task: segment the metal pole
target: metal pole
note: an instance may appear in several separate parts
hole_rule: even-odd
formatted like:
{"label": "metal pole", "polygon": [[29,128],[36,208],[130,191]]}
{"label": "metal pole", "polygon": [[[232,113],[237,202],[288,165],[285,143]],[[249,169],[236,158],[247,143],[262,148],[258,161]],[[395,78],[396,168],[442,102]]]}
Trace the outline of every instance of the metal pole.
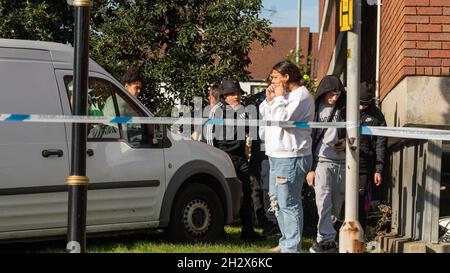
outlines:
{"label": "metal pole", "polygon": [[297,20],[296,39],[296,63],[299,64],[300,54],[300,50],[301,30],[301,13],[302,1],[300,0],[298,0],[298,16]]}
{"label": "metal pole", "polygon": [[377,3],[377,39],[376,60],[376,92],[375,96],[376,102],[377,107],[380,107],[380,87],[379,83],[380,73],[380,53],[381,33],[381,10],[382,0],[378,0]]}
{"label": "metal pole", "polygon": [[[65,180],[68,185],[69,196],[68,209],[68,229],[67,238],[68,242],[66,248],[67,252],[72,253],[84,253],[86,246],[86,222],[87,200],[87,189],[89,180],[86,176],[86,124],[73,124],[72,131],[71,175]],[[73,5],[75,9],[74,57],[74,76],[73,115],[87,115],[87,96],[88,80],[89,58],[89,49],[88,45],[89,37],[89,27],[91,0],[74,0]]]}
{"label": "metal pole", "polygon": [[354,0],[354,22],[353,31],[348,31],[347,72],[347,108],[346,112],[348,125],[347,126],[346,157],[346,181],[345,204],[345,220],[340,230],[339,252],[344,253],[348,252],[353,253],[358,253],[363,251],[364,242],[362,229],[358,219],[359,159],[359,126],[360,122],[359,105],[360,67],[360,63],[361,21],[360,17],[361,13],[361,0]]}

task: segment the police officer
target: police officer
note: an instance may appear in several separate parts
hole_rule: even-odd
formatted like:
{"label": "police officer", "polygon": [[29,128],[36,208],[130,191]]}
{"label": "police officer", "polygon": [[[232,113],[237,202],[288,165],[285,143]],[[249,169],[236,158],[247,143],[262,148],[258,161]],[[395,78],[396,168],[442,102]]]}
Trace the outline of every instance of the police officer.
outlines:
{"label": "police officer", "polygon": [[[240,210],[240,217],[242,226],[241,239],[249,241],[260,241],[266,238],[254,231],[253,219],[252,196],[251,198],[252,191],[250,183],[249,168],[249,164],[245,154],[246,150],[246,132],[245,127],[239,126],[219,126],[215,125],[214,134],[213,145],[218,148],[226,152],[230,157],[232,161],[238,177],[242,183],[243,198]],[[237,81],[230,79],[224,79],[222,82],[222,88],[221,93],[224,103],[221,107],[217,109],[214,115],[215,118],[236,119],[246,119],[246,114],[245,109],[241,104],[241,96],[244,92]]]}
{"label": "police officer", "polygon": [[[379,200],[379,196],[373,196],[374,193],[378,193],[383,179],[383,174],[386,164],[386,158],[387,138],[383,136],[373,136],[361,135],[360,139],[359,190],[359,220],[364,231],[367,225],[367,213],[370,207],[371,200],[375,197]],[[376,107],[374,99],[374,85],[363,81],[360,86],[360,117],[361,125],[370,126],[386,126],[385,118],[381,111]]]}

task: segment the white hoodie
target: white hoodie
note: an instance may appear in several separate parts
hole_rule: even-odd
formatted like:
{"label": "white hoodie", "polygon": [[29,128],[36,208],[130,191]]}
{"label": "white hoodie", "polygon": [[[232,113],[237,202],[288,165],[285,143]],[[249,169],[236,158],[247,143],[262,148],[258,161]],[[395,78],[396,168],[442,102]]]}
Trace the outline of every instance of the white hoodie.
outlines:
{"label": "white hoodie", "polygon": [[[314,118],[314,102],[312,96],[305,86],[303,86],[288,93],[284,96],[277,96],[270,102],[264,101],[260,106],[260,112],[264,120],[279,121],[298,121],[311,122]],[[306,156],[312,154],[311,147],[312,143],[311,136],[311,129],[291,128],[284,128],[273,126],[265,127],[265,141],[266,155],[275,158],[289,158],[302,156]]]}

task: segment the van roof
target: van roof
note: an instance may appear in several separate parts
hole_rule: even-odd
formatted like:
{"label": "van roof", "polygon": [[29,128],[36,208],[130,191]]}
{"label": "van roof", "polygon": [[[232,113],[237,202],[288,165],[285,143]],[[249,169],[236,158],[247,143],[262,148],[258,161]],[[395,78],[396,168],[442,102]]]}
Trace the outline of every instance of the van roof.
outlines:
{"label": "van roof", "polygon": [[50,51],[55,50],[63,50],[69,51],[66,49],[73,49],[72,46],[53,42],[37,41],[28,40],[14,39],[0,39],[0,45],[1,47],[22,48],[29,49],[46,50]]}
{"label": "van roof", "polygon": [[[29,49],[32,50],[42,50],[49,51],[51,56],[54,67],[60,69],[73,69],[73,54],[74,49],[71,45],[67,44],[63,44],[54,42],[49,42],[28,40],[12,39],[0,39],[0,47],[7,48]],[[90,58],[89,65],[89,70],[100,73],[109,75],[109,73],[91,59]]]}
{"label": "van roof", "polygon": [[[52,42],[36,41],[31,40],[9,39],[4,39],[0,38],[0,54],[1,52],[1,48],[33,50],[49,51],[53,65],[55,69],[73,70],[74,49],[71,45],[67,45],[59,43]],[[119,86],[124,90],[121,84],[111,75],[93,60],[89,58],[89,71],[99,73],[109,77],[112,80],[116,82],[117,86]],[[141,102],[134,98],[133,98],[136,102],[140,104],[145,111],[150,115],[153,116],[153,115]],[[14,58],[20,59],[22,57],[18,51],[17,53],[13,53]],[[46,61],[50,61],[47,54],[47,58],[40,60]],[[43,58],[41,54],[34,54],[41,58]]]}

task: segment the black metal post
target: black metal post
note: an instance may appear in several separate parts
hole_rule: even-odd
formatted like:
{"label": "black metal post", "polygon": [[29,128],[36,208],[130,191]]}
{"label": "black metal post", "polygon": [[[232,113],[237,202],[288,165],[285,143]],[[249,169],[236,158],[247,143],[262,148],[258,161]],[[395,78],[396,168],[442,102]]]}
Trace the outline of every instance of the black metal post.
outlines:
{"label": "black metal post", "polygon": [[[86,176],[86,124],[73,124],[72,131],[71,175],[66,180],[68,187],[69,196],[68,209],[68,215],[67,252],[72,253],[84,253],[86,246],[86,222],[87,200],[87,189],[89,180]],[[73,115],[87,115],[87,93],[88,85],[89,51],[88,43],[89,41],[89,25],[91,0],[74,0],[73,5],[75,9],[74,57],[74,74]]]}

